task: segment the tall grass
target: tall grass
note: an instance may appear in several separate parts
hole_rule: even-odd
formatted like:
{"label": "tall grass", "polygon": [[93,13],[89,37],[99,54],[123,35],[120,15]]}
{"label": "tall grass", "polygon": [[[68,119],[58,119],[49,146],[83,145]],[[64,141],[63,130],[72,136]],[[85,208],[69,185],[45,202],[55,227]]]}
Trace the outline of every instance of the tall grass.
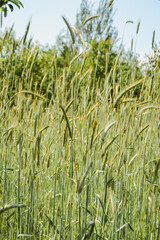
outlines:
{"label": "tall grass", "polygon": [[[56,59],[53,55],[53,61],[50,71],[50,85],[47,90],[51,92],[50,100],[32,82],[32,68],[38,49],[37,45],[33,50],[21,41],[18,46],[22,48],[22,57],[27,61],[21,76],[18,80],[14,78],[14,72],[20,60],[14,61],[14,65],[10,69],[13,59],[13,50],[9,54],[9,60],[6,66],[4,59],[1,63],[4,74],[0,80],[0,159],[0,238],[13,240],[18,239],[118,239],[159,239],[160,214],[159,179],[160,154],[159,135],[159,115],[158,98],[152,99],[153,90],[148,94],[147,86],[149,79],[143,79],[126,87],[120,86],[121,82],[115,84],[113,101],[110,100],[109,81],[110,76],[115,77],[113,72],[106,76],[103,89],[96,85],[90,86],[90,68],[84,74],[83,69],[87,52],[83,53],[76,70],[72,61],[68,69],[64,69],[61,76],[56,75]],[[143,84],[139,99],[134,98],[132,90],[138,84]],[[11,97],[8,90],[12,82],[13,86],[13,93]],[[3,39],[6,45],[10,37],[6,34]],[[70,84],[68,86],[68,75],[72,72]],[[49,87],[54,83],[54,95]]]}

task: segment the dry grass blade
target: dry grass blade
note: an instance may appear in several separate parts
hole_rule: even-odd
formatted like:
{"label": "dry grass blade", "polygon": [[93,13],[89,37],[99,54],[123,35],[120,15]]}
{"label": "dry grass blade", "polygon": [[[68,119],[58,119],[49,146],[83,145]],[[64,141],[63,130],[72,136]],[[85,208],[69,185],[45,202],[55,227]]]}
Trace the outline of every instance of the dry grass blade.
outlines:
{"label": "dry grass blade", "polygon": [[63,19],[65,23],[66,24],[69,31],[72,39],[72,43],[74,44],[75,43],[75,39],[74,34],[70,25],[64,16],[62,16]]}
{"label": "dry grass blade", "polygon": [[84,182],[89,171],[93,164],[93,163],[92,161],[89,165],[89,166],[83,176],[81,181],[79,185],[77,185],[77,192],[80,193],[81,193],[84,186]]}
{"label": "dry grass blade", "polygon": [[151,109],[156,109],[154,110],[160,109],[160,107],[156,106],[146,106],[148,107],[144,107],[144,108],[140,110],[138,114],[141,114],[143,111]]}
{"label": "dry grass blade", "polygon": [[134,232],[134,230],[132,226],[128,223],[128,225],[131,231]]}
{"label": "dry grass blade", "polygon": [[[65,109],[65,113],[66,113],[74,101],[74,99],[72,99],[68,104]],[[62,122],[64,118],[64,113],[61,118],[60,122]]]}
{"label": "dry grass blade", "polygon": [[49,126],[47,126],[43,128],[38,132],[41,133],[45,130],[49,128]]}
{"label": "dry grass blade", "polygon": [[95,137],[93,141],[94,144],[95,142],[101,133],[103,132],[104,128],[100,130]]}
{"label": "dry grass blade", "polygon": [[36,50],[38,49],[38,45],[36,45],[29,56],[27,60],[27,65],[28,63]]}
{"label": "dry grass blade", "polygon": [[42,91],[42,88],[43,84],[45,81],[48,75],[48,72],[46,72],[41,82],[40,87],[40,91]]}
{"label": "dry grass blade", "polygon": [[125,99],[124,98],[123,103],[134,102],[138,100],[134,98],[128,98],[130,99]]}
{"label": "dry grass blade", "polygon": [[7,222],[13,217],[16,212],[17,211],[13,211],[6,219]]}
{"label": "dry grass blade", "polygon": [[91,139],[90,148],[91,150],[93,145],[93,140],[96,128],[97,124],[97,121],[95,121],[93,125],[93,130]]}
{"label": "dry grass blade", "polygon": [[138,155],[138,153],[136,153],[132,158],[129,163],[128,162],[127,168],[131,165],[134,160]]}
{"label": "dry grass blade", "polygon": [[37,93],[25,90],[21,90],[23,91],[17,92],[18,93],[14,95],[16,95],[22,93],[24,93],[29,94],[42,99],[44,99],[46,98],[42,95],[38,94]]}
{"label": "dry grass blade", "polygon": [[140,25],[140,21],[139,20],[137,27],[136,34],[138,34]]}
{"label": "dry grass blade", "polygon": [[0,208],[0,214],[1,214],[11,209],[16,208],[22,208],[26,207],[26,205],[20,204],[13,204],[9,205],[5,205],[4,207]]}
{"label": "dry grass blade", "polygon": [[89,21],[98,17],[100,16],[98,15],[93,15],[95,16],[90,16],[85,19],[82,25],[82,26],[86,26],[84,25]]}
{"label": "dry grass blade", "polygon": [[[54,227],[55,230],[56,228],[56,227],[53,222],[49,216],[47,216],[46,212],[45,215],[47,219],[48,220],[50,225],[53,227]],[[57,232],[58,233],[59,233],[58,229]]]}
{"label": "dry grass blade", "polygon": [[155,30],[153,31],[152,44],[152,50],[154,48],[155,40]]}
{"label": "dry grass blade", "polygon": [[84,47],[85,47],[85,42],[83,37],[81,33],[73,26],[70,27],[74,30],[81,40]]}
{"label": "dry grass blade", "polygon": [[68,129],[71,140],[72,138],[72,133],[69,122],[68,118],[64,109],[61,105],[60,108],[62,109],[66,122]]}
{"label": "dry grass blade", "polygon": [[123,229],[127,224],[128,226],[128,223],[127,223],[122,226],[117,230],[115,231],[118,232]]}
{"label": "dry grass blade", "polygon": [[126,24],[130,23],[133,24],[134,22],[130,20],[129,20],[125,22],[127,23]]}
{"label": "dry grass blade", "polygon": [[88,118],[92,111],[98,106],[99,106],[100,102],[98,102],[94,104],[92,108],[91,108],[87,114],[87,117],[85,118]]}
{"label": "dry grass blade", "polygon": [[[93,233],[95,225],[95,222],[93,221],[91,221],[89,225],[86,233],[84,233],[82,240],[85,240],[90,239]],[[98,236],[98,235],[97,234],[97,236]]]}
{"label": "dry grass blade", "polygon": [[71,60],[70,65],[74,63],[73,62],[77,60],[83,53],[84,52],[82,52],[78,54]]}
{"label": "dry grass blade", "polygon": [[[106,165],[107,159],[107,153],[106,156],[104,159],[102,166],[102,170],[104,170]],[[119,153],[118,151],[111,160],[111,164],[112,164],[114,160],[115,160]],[[108,184],[108,183],[107,182],[107,184]]]}
{"label": "dry grass blade", "polygon": [[104,153],[103,151],[102,157],[104,157],[104,156],[106,152],[106,151],[115,140],[119,135],[118,133],[114,138],[113,136],[113,139],[109,142],[105,148]]}
{"label": "dry grass blade", "polygon": [[108,8],[113,4],[114,0],[110,0],[110,1],[107,8]]}
{"label": "dry grass blade", "polygon": [[110,128],[114,125],[115,125],[116,121],[113,122],[106,127],[102,136],[101,143],[101,148],[104,142],[105,137]]}
{"label": "dry grass blade", "polygon": [[137,86],[142,83],[144,79],[142,79],[132,85],[126,89],[122,91],[116,99],[114,103],[114,107],[117,107],[118,102],[119,102],[123,95],[124,95],[129,91]]}
{"label": "dry grass blade", "polygon": [[79,82],[79,85],[83,80],[83,78],[84,80],[86,76],[91,74],[92,70],[93,69],[88,69],[81,78]]}
{"label": "dry grass blade", "polygon": [[131,44],[131,53],[133,50],[133,39],[132,37]]}
{"label": "dry grass blade", "polygon": [[[140,102],[135,105],[135,107],[143,105],[148,103],[148,99],[147,101]],[[152,101],[149,102],[152,103]]]}
{"label": "dry grass blade", "polygon": [[19,234],[17,237],[17,239],[23,237],[32,239],[30,238],[33,237],[33,235],[25,234]]}
{"label": "dry grass blade", "polygon": [[149,127],[149,124],[146,124],[148,125],[144,125],[146,126],[142,128],[138,133],[136,139],[138,139],[139,135],[147,128]]}
{"label": "dry grass blade", "polygon": [[101,206],[104,214],[105,214],[105,209],[101,199],[98,193],[97,195],[96,195],[99,200]]}
{"label": "dry grass blade", "polygon": [[27,26],[23,40],[23,44],[27,43],[26,42],[26,41],[29,31],[31,23],[30,20]]}

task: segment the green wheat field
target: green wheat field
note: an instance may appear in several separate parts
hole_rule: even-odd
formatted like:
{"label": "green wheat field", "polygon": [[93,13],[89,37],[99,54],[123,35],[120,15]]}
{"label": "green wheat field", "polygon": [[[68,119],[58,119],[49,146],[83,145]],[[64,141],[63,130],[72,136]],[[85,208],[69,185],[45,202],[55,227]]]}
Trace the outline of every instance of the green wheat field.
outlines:
{"label": "green wheat field", "polygon": [[[79,53],[73,50],[69,62],[61,67],[60,59],[55,50],[43,52],[38,45],[33,45],[31,40],[26,40],[29,25],[22,39],[13,41],[13,28],[1,35],[0,80],[0,239],[5,240],[25,239],[36,240],[52,240],[57,239],[72,240],[76,239],[109,240],[160,240],[160,106],[158,65],[145,69],[142,74],[137,74],[138,66],[132,57],[129,67],[126,71],[121,64],[121,49],[109,68],[109,47],[103,52],[105,61],[103,82],[97,79],[98,59],[95,65],[90,63],[90,52],[86,47]],[[39,56],[43,56],[42,62]]]}

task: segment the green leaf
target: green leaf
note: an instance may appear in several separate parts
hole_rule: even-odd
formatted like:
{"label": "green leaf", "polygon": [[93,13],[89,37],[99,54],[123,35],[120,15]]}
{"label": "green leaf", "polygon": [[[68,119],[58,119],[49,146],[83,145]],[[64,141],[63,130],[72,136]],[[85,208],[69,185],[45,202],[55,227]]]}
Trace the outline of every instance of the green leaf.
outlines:
{"label": "green leaf", "polygon": [[134,22],[130,20],[128,20],[127,22],[126,20],[126,25],[128,23],[132,23],[133,25]]}
{"label": "green leaf", "polygon": [[19,5],[24,8],[24,6],[20,1],[16,1],[19,2]]}
{"label": "green leaf", "polygon": [[72,43],[74,44],[75,43],[75,39],[74,34],[70,25],[64,16],[62,16],[63,19],[68,28],[69,31],[72,39]]}
{"label": "green leaf", "polygon": [[137,27],[136,34],[138,34],[140,25],[140,21],[139,20]]}
{"label": "green leaf", "polygon": [[71,140],[73,137],[73,136],[70,126],[68,118],[65,110],[62,106],[61,104],[60,108],[61,108],[64,115],[64,119],[65,118],[68,129]]}
{"label": "green leaf", "polygon": [[4,17],[7,17],[7,10],[8,12],[7,7],[4,7],[3,13],[4,11]]}
{"label": "green leaf", "polygon": [[8,4],[9,8],[10,8],[11,12],[13,12],[14,8],[12,4]]}
{"label": "green leaf", "polygon": [[95,18],[99,17],[99,15],[93,15],[95,16],[90,16],[85,19],[82,25],[84,26],[87,22]]}
{"label": "green leaf", "polygon": [[20,7],[24,7],[22,3],[20,1],[16,0],[10,0],[9,2],[13,3],[14,4],[20,9]]}
{"label": "green leaf", "polygon": [[107,8],[108,8],[113,4],[114,0],[110,0],[110,1]]}

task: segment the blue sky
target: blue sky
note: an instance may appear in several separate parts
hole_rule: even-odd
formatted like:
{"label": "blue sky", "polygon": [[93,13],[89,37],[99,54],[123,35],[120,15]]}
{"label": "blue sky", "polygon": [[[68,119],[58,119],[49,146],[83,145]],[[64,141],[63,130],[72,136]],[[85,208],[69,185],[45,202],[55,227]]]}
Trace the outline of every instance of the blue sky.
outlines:
{"label": "blue sky", "polygon": [[[31,23],[30,34],[34,40],[38,40],[42,44],[49,44],[53,45],[55,42],[57,34],[65,27],[65,25],[61,17],[62,15],[66,16],[72,26],[75,21],[75,16],[80,6],[81,0],[25,0],[21,0],[24,5],[24,9],[19,10],[15,8],[15,10],[13,13],[9,13],[7,18],[3,22],[2,32],[6,27],[10,27],[14,22],[14,28],[16,32],[16,37],[21,37],[25,31],[28,22],[31,18]],[[114,0],[114,9],[115,13],[114,18],[114,24],[119,32],[119,36],[120,42],[124,31],[123,43],[125,44],[126,48],[130,48],[132,37],[134,40],[134,45],[136,41],[136,48],[135,51],[143,58],[145,54],[149,54],[151,51],[152,39],[153,31],[156,30],[156,43],[158,44],[160,41],[160,1],[156,0]],[[139,32],[136,40],[136,33],[137,25],[139,21],[141,22]],[[126,24],[124,23],[129,20],[134,21],[134,24]],[[95,0],[95,8],[99,1]]]}

